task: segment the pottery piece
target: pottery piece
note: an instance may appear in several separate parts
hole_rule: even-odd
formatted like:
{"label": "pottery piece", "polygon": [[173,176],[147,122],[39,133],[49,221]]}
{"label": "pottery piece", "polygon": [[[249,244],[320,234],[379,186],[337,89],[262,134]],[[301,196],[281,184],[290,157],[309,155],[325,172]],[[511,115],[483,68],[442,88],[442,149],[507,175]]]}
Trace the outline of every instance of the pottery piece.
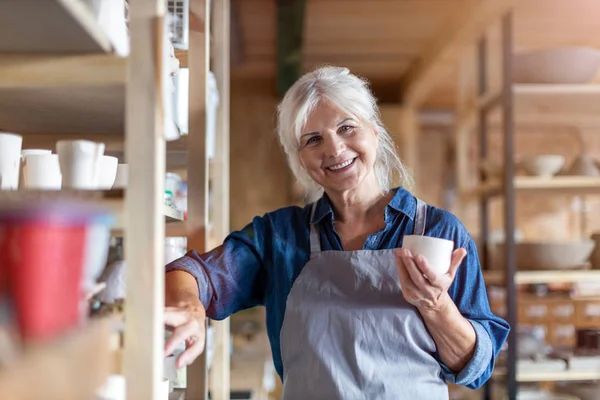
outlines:
{"label": "pottery piece", "polygon": [[560,155],[540,155],[538,156],[525,156],[520,159],[520,165],[526,173],[533,176],[546,177],[551,177],[558,173],[563,167],[566,159]]}
{"label": "pottery piece", "polygon": [[421,235],[406,235],[403,239],[402,248],[410,251],[413,256],[421,255],[425,257],[431,267],[437,274],[442,275],[448,272],[454,247],[454,242],[449,240]]}
{"label": "pottery piece", "polygon": [[[595,247],[595,242],[592,240],[580,240],[582,241],[548,242],[532,242],[524,241],[516,244],[516,257],[517,265],[519,270],[549,270],[580,269],[586,264]],[[494,254],[496,254],[496,262],[493,263],[494,267],[504,268],[504,243],[499,243],[495,245]]]}
{"label": "pottery piece", "polygon": [[585,176],[596,177],[600,176],[600,170],[596,164],[595,159],[589,155],[584,154],[577,157],[571,165],[564,171],[560,173],[560,175],[571,176]]}
{"label": "pottery piece", "polygon": [[23,186],[28,189],[53,190],[61,190],[62,180],[58,156],[57,154],[29,154],[24,157],[22,162],[23,168]]}
{"label": "pottery piece", "polygon": [[513,56],[513,82],[523,84],[576,84],[589,83],[595,76],[600,66],[600,51],[594,48],[578,47],[557,47],[559,48],[543,49],[518,53]]}
{"label": "pottery piece", "polygon": [[62,177],[62,187],[72,189],[97,189],[99,182],[101,162],[105,147],[104,143],[98,143],[86,140],[62,140],[57,142],[57,149]]}
{"label": "pottery piece", "polygon": [[22,136],[11,133],[0,133],[0,190],[15,190],[18,188],[19,180],[20,165],[22,141]]}
{"label": "pottery piece", "polygon": [[110,156],[103,155],[100,162],[101,166],[99,174],[98,188],[103,190],[107,190],[112,188],[115,181],[117,172],[118,164],[118,158]]}

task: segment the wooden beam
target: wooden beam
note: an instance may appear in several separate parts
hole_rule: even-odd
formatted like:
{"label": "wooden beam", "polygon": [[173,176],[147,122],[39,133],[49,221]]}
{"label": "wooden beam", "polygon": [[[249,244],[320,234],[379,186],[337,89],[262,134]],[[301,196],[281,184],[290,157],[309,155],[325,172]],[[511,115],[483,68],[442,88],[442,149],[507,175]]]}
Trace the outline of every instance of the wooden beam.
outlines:
{"label": "wooden beam", "polygon": [[[212,224],[213,234],[209,236],[220,244],[230,231],[229,183],[230,151],[229,147],[230,103],[230,57],[231,5],[230,0],[219,0],[214,3],[213,17],[214,25],[214,49],[212,69],[215,75],[219,96],[219,105],[217,117],[214,160],[208,165],[213,189],[212,216]],[[211,321],[215,331],[213,360],[209,374],[212,400],[227,400],[231,399],[230,382],[230,318],[219,321]]]}
{"label": "wooden beam", "polygon": [[514,6],[517,0],[469,0],[465,7],[457,7],[455,12],[439,32],[434,41],[411,66],[403,77],[401,83],[401,95],[403,103],[418,108],[427,98],[436,83],[435,70],[453,51],[457,51],[460,46],[469,43],[474,43],[477,39],[493,21],[499,18]]}
{"label": "wooden beam", "polygon": [[[189,80],[189,131],[187,139],[188,153],[194,156],[188,158],[188,216],[187,223],[204,229],[195,230],[193,234],[188,237],[188,248],[194,249],[201,254],[207,251],[207,241],[206,228],[208,224],[208,161],[206,145],[206,108],[208,92],[207,87],[207,80],[209,72],[210,60],[210,0],[189,0],[189,50],[188,54]],[[208,382],[206,350],[192,364],[187,367],[187,377],[186,400],[206,400],[208,396]]]}
{"label": "wooden beam", "polygon": [[125,222],[125,252],[127,260],[126,281],[131,283],[126,287],[124,367],[126,382],[126,399],[137,399],[158,400],[163,375],[164,347],[164,240],[165,228],[164,217],[165,129],[162,83],[166,73],[161,64],[167,55],[163,39],[165,35],[165,2],[161,0],[133,0],[131,4],[130,28],[131,48],[127,66],[126,127],[126,155],[129,165],[129,182],[125,203],[127,212]]}
{"label": "wooden beam", "polygon": [[278,91],[280,95],[284,95],[290,86],[300,77],[302,70],[302,44],[305,8],[305,0],[277,0],[277,62],[278,66],[277,75]]}

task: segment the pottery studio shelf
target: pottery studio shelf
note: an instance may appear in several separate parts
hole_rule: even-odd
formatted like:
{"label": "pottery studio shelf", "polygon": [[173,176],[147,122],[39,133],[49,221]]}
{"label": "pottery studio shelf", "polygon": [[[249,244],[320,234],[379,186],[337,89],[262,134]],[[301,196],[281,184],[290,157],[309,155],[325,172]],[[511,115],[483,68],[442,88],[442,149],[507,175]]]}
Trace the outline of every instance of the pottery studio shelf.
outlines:
{"label": "pottery studio shelf", "polygon": [[[569,271],[561,270],[549,270],[543,271],[517,271],[514,278],[516,284],[536,284],[559,283],[594,282],[600,282],[600,270],[573,270]],[[503,285],[505,282],[505,272],[502,270],[491,270],[487,271],[483,271],[484,278],[486,285]]]}
{"label": "pottery studio shelf", "polygon": [[25,134],[82,135],[90,133],[123,136],[125,116],[126,59],[115,55],[109,37],[96,23],[93,15],[83,0],[50,0],[44,1],[28,0],[12,1],[0,0],[0,94],[0,130]]}

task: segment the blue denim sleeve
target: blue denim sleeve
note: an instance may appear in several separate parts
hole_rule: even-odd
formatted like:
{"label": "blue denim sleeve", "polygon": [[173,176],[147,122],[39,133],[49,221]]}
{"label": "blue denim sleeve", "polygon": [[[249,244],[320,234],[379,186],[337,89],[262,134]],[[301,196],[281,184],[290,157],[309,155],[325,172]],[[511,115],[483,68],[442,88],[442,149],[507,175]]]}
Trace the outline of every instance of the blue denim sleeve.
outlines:
{"label": "blue denim sleeve", "polygon": [[201,300],[207,311],[207,316],[212,319],[219,320],[223,319],[238,311],[264,304],[264,297],[266,281],[266,274],[263,261],[266,248],[266,241],[267,227],[263,218],[257,217],[242,230],[231,232],[220,246],[204,254],[199,254],[194,250],[189,251],[186,255],[166,265],[166,272],[177,270],[183,270],[193,275],[197,281]]}
{"label": "blue denim sleeve", "polygon": [[464,233],[459,243],[463,243],[462,247],[467,250],[467,256],[457,271],[454,282],[449,289],[449,293],[463,316],[471,323],[476,333],[477,341],[473,356],[466,366],[456,374],[440,361],[444,377],[449,382],[475,389],[479,388],[491,377],[498,354],[509,333],[510,328],[507,322],[493,314],[490,308],[483,276],[480,265],[478,252],[474,242],[468,234]]}

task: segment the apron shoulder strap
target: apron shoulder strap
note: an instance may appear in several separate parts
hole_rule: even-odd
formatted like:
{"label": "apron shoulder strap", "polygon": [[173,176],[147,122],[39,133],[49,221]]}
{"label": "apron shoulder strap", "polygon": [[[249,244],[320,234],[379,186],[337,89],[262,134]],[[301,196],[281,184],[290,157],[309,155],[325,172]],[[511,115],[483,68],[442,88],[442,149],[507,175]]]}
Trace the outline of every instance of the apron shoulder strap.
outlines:
{"label": "apron shoulder strap", "polygon": [[309,224],[310,224],[310,241],[311,253],[321,252],[320,240],[318,227],[312,223],[316,210],[317,202],[313,202],[312,206]]}
{"label": "apron shoulder strap", "polygon": [[418,235],[424,235],[426,226],[427,205],[422,199],[416,198],[417,202],[414,223],[414,230],[413,234]]}

